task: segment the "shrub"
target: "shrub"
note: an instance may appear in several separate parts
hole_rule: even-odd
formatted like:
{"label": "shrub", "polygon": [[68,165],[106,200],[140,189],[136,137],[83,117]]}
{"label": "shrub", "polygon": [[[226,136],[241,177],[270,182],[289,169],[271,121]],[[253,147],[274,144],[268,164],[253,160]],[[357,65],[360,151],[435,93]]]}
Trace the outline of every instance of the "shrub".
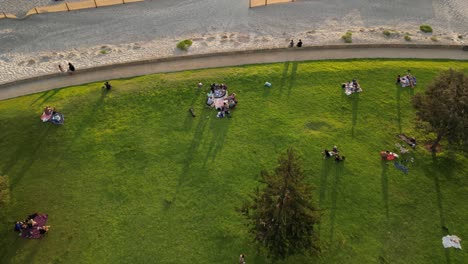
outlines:
{"label": "shrub", "polygon": [[433,30],[431,26],[427,25],[421,25],[420,28],[421,31],[426,33],[430,33],[434,31]]}
{"label": "shrub", "polygon": [[177,48],[181,50],[185,50],[186,51],[192,44],[192,40],[188,39],[180,41],[177,45]]}
{"label": "shrub", "polygon": [[100,54],[106,54],[109,52],[106,50],[102,50],[101,49]]}
{"label": "shrub", "polygon": [[430,39],[435,42],[438,42],[439,41],[437,37],[436,36],[432,36]]}
{"label": "shrub", "polygon": [[385,30],[384,29],[383,34],[388,37],[389,36],[393,33],[389,30]]}
{"label": "shrub", "polygon": [[405,35],[404,38],[406,41],[411,41],[411,37],[409,35]]}
{"label": "shrub", "polygon": [[343,39],[345,43],[352,43],[352,32],[348,31],[349,32],[345,32],[347,33],[343,35],[342,38]]}

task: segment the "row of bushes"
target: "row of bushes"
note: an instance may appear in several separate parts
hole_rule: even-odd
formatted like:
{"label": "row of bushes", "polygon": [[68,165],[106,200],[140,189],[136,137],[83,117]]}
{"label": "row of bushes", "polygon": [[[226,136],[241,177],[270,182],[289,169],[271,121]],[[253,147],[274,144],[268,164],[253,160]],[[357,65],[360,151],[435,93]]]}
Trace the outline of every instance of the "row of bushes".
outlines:
{"label": "row of bushes", "polygon": [[[342,37],[345,43],[352,43],[352,32],[348,31]],[[425,33],[432,33],[433,31],[432,27],[429,25],[428,25],[425,24],[420,26],[420,30]],[[383,30],[382,34],[388,37],[389,37],[398,33],[392,30]],[[412,40],[410,35],[408,34],[410,33],[406,33],[403,38],[407,41],[411,41]],[[437,42],[438,40],[439,39],[435,36],[432,36],[431,39],[432,41]]]}

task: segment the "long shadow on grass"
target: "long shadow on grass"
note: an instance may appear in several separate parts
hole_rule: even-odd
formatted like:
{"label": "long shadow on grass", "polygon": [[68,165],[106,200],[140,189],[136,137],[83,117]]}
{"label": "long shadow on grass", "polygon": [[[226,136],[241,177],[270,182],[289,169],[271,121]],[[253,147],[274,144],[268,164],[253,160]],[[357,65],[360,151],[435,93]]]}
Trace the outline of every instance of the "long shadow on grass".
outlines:
{"label": "long shadow on grass", "polygon": [[284,63],[282,75],[279,87],[280,94],[282,94],[287,78],[287,76],[289,69],[290,63],[289,61]]}
{"label": "long shadow on grass", "polygon": [[389,209],[388,190],[388,165],[384,160],[383,162],[382,160],[381,165],[382,170],[381,175],[382,195],[385,208],[386,217],[388,220],[389,216]]}
{"label": "long shadow on grass", "polygon": [[333,159],[329,158],[328,159],[324,159],[322,163],[322,167],[320,179],[320,189],[319,204],[319,208],[322,209],[323,209],[324,206],[323,205],[325,199],[327,188],[327,179],[330,172],[330,169],[333,163]]}
{"label": "long shadow on grass", "polygon": [[[434,185],[437,197],[437,204],[439,211],[440,224],[441,232],[441,236],[443,236],[447,235],[449,230],[446,226],[445,214],[443,206],[443,199],[440,187],[440,183],[438,170],[435,168],[440,168],[439,167],[438,161],[436,157],[436,153],[432,152],[432,166],[434,169],[429,172],[433,174],[434,174]],[[444,249],[444,253],[446,258],[446,262],[449,264],[451,263],[451,261],[448,249]]]}
{"label": "long shadow on grass", "polygon": [[23,160],[23,165],[20,170],[16,173],[14,177],[10,177],[10,186],[12,190],[21,180],[33,165],[40,148],[44,144],[45,138],[48,134],[51,128],[52,124],[46,124],[45,123],[46,127],[39,127],[41,130],[38,135],[35,136],[32,141],[17,148],[17,149],[12,155],[9,162],[8,161],[6,165],[3,170],[3,174],[7,175],[10,171],[18,162]]}
{"label": "long shadow on grass", "polygon": [[164,201],[164,206],[167,210],[175,203],[177,199],[178,191],[183,183],[187,181],[186,177],[189,173],[193,160],[195,159],[196,153],[201,143],[206,127],[208,120],[207,118],[199,118],[197,126],[195,129],[191,142],[186,154],[184,161],[184,165],[179,177],[175,192],[172,200],[168,201]]}
{"label": "long shadow on grass", "polygon": [[213,162],[221,149],[223,148],[224,143],[231,120],[226,118],[221,120],[217,119],[212,119],[211,122],[210,129],[212,132],[212,137],[209,143],[209,147],[204,161],[203,167],[207,167],[206,166],[208,162]]}
{"label": "long shadow on grass", "polygon": [[291,74],[290,74],[288,90],[288,97],[290,96],[292,89],[295,85],[296,80],[296,76],[298,67],[298,62],[293,62],[292,65]]}
{"label": "long shadow on grass", "polygon": [[340,184],[341,177],[343,176],[344,168],[344,164],[343,162],[339,162],[335,164],[335,177],[332,188],[331,199],[332,205],[331,203],[330,222],[331,227],[330,230],[330,241],[333,242],[335,231],[335,225],[337,206],[338,196],[338,192]]}
{"label": "long shadow on grass", "polygon": [[[203,88],[196,88],[194,92],[193,98],[192,100],[189,108],[190,108],[194,109],[194,105],[199,103],[201,101],[199,98],[200,94],[203,94]],[[187,114],[185,119],[184,122],[183,128],[186,130],[190,129],[192,126],[195,118],[191,115],[188,108],[187,109]],[[200,115],[200,113],[194,113],[198,116],[197,117],[201,118]],[[205,102],[202,103],[205,104]]]}
{"label": "long shadow on grass", "polygon": [[354,139],[355,133],[355,129],[357,122],[358,113],[358,109],[360,97],[359,93],[354,93],[351,98],[352,100],[352,136]]}
{"label": "long shadow on grass", "polygon": [[59,92],[60,92],[60,89],[53,89],[55,90],[51,90],[44,93],[33,101],[30,105],[34,105],[36,102],[40,101],[42,101],[38,103],[39,105],[44,103],[46,102],[54,96]]}
{"label": "long shadow on grass", "polygon": [[98,111],[103,105],[104,104],[104,100],[108,93],[108,91],[104,90],[102,90],[101,94],[88,113],[88,114],[84,116],[81,120],[78,125],[78,128],[74,136],[74,138],[70,146],[74,146],[74,145],[81,137],[83,133],[86,128],[92,126],[93,124],[94,117]]}
{"label": "long shadow on grass", "polygon": [[397,113],[397,117],[399,132],[401,135],[402,131],[401,114],[401,91],[402,87],[401,87],[398,85],[397,84],[396,97]]}

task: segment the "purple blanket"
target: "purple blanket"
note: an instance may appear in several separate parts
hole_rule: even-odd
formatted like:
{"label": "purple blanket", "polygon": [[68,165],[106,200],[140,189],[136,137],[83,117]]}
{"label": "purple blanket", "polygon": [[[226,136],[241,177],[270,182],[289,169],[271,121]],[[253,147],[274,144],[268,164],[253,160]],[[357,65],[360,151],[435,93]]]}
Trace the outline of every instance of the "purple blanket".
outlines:
{"label": "purple blanket", "polygon": [[23,229],[21,235],[22,238],[38,239],[42,237],[42,236],[39,231],[38,228],[39,227],[45,226],[48,218],[48,215],[46,214],[39,214],[33,219],[36,223],[37,221],[37,225],[31,228]]}

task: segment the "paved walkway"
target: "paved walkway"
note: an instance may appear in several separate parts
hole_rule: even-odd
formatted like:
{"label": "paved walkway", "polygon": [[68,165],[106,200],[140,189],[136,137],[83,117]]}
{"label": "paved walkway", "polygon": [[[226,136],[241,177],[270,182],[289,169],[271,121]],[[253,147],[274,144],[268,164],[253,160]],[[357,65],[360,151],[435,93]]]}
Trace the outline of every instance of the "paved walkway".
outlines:
{"label": "paved walkway", "polygon": [[186,70],[254,64],[290,61],[299,61],[333,59],[370,58],[403,58],[468,60],[468,53],[460,48],[406,48],[402,47],[396,48],[372,48],[357,45],[352,48],[342,48],[310,47],[302,49],[280,49],[234,52],[176,57],[150,60],[80,70],[71,76],[58,73],[0,85],[0,100],[70,86],[99,81],[117,79],[163,72],[170,72]]}

